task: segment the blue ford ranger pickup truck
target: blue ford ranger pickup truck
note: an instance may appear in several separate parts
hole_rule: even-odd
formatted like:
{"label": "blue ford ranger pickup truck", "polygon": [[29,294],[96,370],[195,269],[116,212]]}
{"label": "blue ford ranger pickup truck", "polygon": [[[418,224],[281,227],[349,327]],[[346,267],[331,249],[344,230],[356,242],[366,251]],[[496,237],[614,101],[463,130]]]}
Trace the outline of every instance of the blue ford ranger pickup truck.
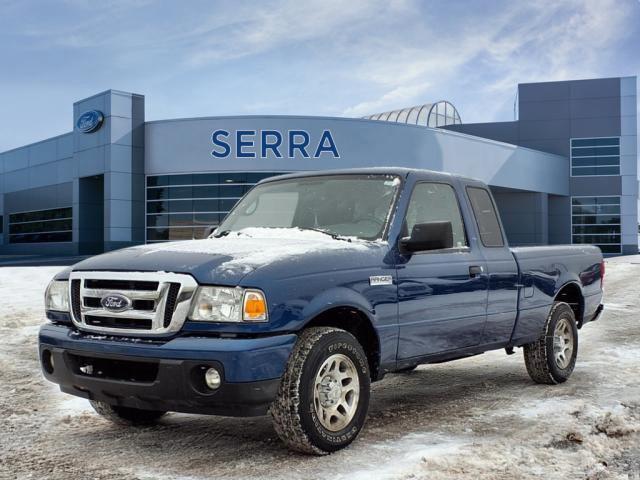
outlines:
{"label": "blue ford ranger pickup truck", "polygon": [[39,354],[44,375],[64,392],[88,399],[99,414],[119,424],[141,424],[156,421],[168,411],[235,416],[271,415],[276,432],[291,449],[320,455],[346,447],[363,428],[370,399],[370,384],[390,372],[409,371],[418,365],[458,359],[491,350],[523,347],[526,369],[535,383],[556,384],[566,381],[575,367],[579,329],[602,312],[604,266],[600,249],[589,245],[509,248],[491,193],[485,183],[432,171],[386,168],[292,174],[264,180],[245,195],[207,239],[137,246],[87,259],[58,274],[46,289],[46,315],[50,321],[39,332]]}

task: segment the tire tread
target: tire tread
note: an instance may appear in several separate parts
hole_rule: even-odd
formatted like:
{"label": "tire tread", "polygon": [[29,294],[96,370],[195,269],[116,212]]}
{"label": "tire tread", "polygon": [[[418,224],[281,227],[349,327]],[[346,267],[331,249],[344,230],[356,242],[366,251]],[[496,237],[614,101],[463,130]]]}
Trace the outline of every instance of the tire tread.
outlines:
{"label": "tire tread", "polygon": [[548,358],[547,349],[548,339],[553,337],[553,333],[550,329],[555,312],[561,308],[567,308],[572,314],[573,319],[573,312],[568,304],[563,302],[554,303],[546,320],[543,334],[534,342],[524,345],[524,358],[527,371],[533,381],[540,384],[555,385],[565,380],[556,379],[550,367],[550,362],[554,360]]}
{"label": "tire tread", "polygon": [[300,384],[304,366],[310,352],[321,338],[332,333],[349,333],[341,329],[330,327],[312,327],[302,332],[294,348],[284,374],[281,381],[277,397],[270,409],[274,427],[279,437],[290,449],[307,454],[324,455],[328,453],[314,445],[304,430],[299,412],[300,398]]}

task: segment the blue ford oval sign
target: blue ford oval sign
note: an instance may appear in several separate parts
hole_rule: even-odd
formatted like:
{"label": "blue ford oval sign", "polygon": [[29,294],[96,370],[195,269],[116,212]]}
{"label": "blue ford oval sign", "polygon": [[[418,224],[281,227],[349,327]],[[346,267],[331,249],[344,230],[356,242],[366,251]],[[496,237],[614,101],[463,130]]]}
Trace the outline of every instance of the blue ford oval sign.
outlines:
{"label": "blue ford oval sign", "polygon": [[126,296],[114,293],[115,294],[109,294],[103,297],[102,298],[100,303],[104,309],[115,312],[120,312],[126,310],[131,307],[132,303],[130,299]]}
{"label": "blue ford oval sign", "polygon": [[83,133],[90,133],[98,130],[104,121],[104,117],[103,113],[97,110],[91,110],[81,114],[76,123],[77,129]]}

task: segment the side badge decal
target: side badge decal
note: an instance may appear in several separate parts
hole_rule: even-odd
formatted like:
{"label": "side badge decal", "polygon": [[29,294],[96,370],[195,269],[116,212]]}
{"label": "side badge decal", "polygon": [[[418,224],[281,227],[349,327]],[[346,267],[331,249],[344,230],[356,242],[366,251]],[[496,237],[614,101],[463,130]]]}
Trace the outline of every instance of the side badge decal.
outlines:
{"label": "side badge decal", "polygon": [[390,285],[394,284],[393,283],[393,277],[390,275],[381,275],[377,276],[371,276],[369,277],[369,281],[371,286]]}

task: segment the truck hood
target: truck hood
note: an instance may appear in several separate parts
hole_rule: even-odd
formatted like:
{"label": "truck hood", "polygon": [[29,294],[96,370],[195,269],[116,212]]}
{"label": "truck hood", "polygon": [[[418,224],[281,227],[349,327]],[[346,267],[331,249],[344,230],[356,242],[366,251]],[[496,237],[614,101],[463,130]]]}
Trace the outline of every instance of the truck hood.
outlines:
{"label": "truck hood", "polygon": [[319,258],[339,258],[343,265],[349,259],[354,259],[354,253],[378,250],[382,244],[375,242],[369,242],[356,239],[338,240],[319,232],[289,228],[276,229],[248,228],[224,237],[137,246],[111,252],[86,259],[73,266],[73,271],[162,271],[191,274],[198,282],[204,284],[239,285],[243,278],[260,268],[269,265],[296,263],[296,269],[306,262],[318,263]]}

